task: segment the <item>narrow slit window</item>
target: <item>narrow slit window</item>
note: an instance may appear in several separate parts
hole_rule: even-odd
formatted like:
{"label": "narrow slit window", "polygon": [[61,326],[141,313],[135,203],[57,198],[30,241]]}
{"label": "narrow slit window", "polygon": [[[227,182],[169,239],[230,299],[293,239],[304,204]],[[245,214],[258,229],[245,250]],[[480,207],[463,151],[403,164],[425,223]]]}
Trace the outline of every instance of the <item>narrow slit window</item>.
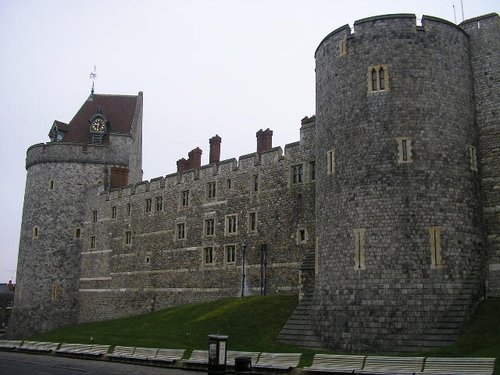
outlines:
{"label": "narrow slit window", "polygon": [[355,270],[362,270],[366,269],[365,260],[365,228],[354,229],[354,258],[355,264],[354,266]]}
{"label": "narrow slit window", "polygon": [[178,240],[182,240],[186,239],[186,232],[185,223],[178,223],[176,226],[176,239]]}
{"label": "narrow slit window", "polygon": [[76,228],[75,231],[75,239],[80,239],[81,237],[81,230],[80,228]]}
{"label": "narrow slit window", "polygon": [[126,231],[125,234],[125,245],[131,245],[132,243],[132,232],[130,231]]}
{"label": "narrow slit window", "polygon": [[381,90],[385,90],[385,72],[383,67],[381,67],[379,71],[379,89]]}
{"label": "narrow slit window", "polygon": [[431,269],[440,269],[443,267],[442,256],[442,245],[441,240],[443,228],[439,227],[430,227],[429,230],[430,236],[431,258]]}
{"label": "narrow slit window", "polygon": [[335,159],[334,150],[329,150],[327,153],[327,173],[330,175],[334,174],[335,170]]}
{"label": "narrow slit window", "polygon": [[32,238],[34,238],[35,239],[39,237],[39,228],[36,226],[34,226],[32,230]]}
{"label": "narrow slit window", "polygon": [[406,164],[413,163],[412,144],[411,138],[407,137],[399,137],[395,140],[397,141],[398,149],[398,163],[401,164]]}
{"label": "narrow slit window", "polygon": [[470,169],[474,171],[478,171],[477,156],[477,154],[476,147],[475,147],[471,145],[471,146],[468,147],[469,151],[469,163]]}
{"label": "narrow slit window", "polygon": [[163,197],[159,196],[161,197],[156,197],[156,211],[162,211],[163,209]]}

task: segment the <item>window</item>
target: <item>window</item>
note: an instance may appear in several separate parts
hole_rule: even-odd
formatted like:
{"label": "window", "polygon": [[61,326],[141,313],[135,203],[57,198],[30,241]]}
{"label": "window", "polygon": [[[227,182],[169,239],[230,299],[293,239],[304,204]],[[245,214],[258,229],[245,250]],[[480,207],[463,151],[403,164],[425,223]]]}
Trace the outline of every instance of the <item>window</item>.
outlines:
{"label": "window", "polygon": [[204,226],[204,232],[205,236],[214,236],[215,232],[215,220],[212,218],[208,219],[205,219]]}
{"label": "window", "polygon": [[316,177],[316,165],[315,161],[311,161],[309,164],[309,177],[310,181],[315,181]]}
{"label": "window", "polygon": [[307,240],[308,238],[306,229],[302,228],[299,228],[297,231],[296,236],[296,240],[297,244],[303,244],[307,243]]}
{"label": "window", "polygon": [[149,198],[145,200],[145,211],[146,213],[151,212],[152,208],[152,200],[153,199]]}
{"label": "window", "polygon": [[233,214],[231,215],[227,215],[225,219],[225,234],[228,235],[232,235],[237,234],[238,215],[237,214]]}
{"label": "window", "polygon": [[94,223],[97,222],[98,219],[97,214],[97,210],[94,210],[92,213],[92,220]]}
{"label": "window", "polygon": [[471,146],[468,147],[469,155],[469,161],[470,169],[474,171],[478,171],[477,158],[477,154],[476,147],[475,147],[471,145]]}
{"label": "window", "polygon": [[357,270],[362,270],[366,269],[365,262],[365,228],[358,229],[354,229],[354,250],[355,254],[354,258],[355,262],[354,268]]}
{"label": "window", "polygon": [[151,257],[147,256],[145,258],[145,264],[150,264],[150,258]]}
{"label": "window", "polygon": [[112,206],[111,209],[111,217],[112,219],[116,219],[117,217],[117,208],[116,206]]}
{"label": "window", "polygon": [[251,186],[251,192],[256,193],[259,191],[259,179],[258,175],[254,175],[253,177],[252,175]]}
{"label": "window", "polygon": [[176,228],[176,239],[178,240],[182,240],[186,239],[185,223],[177,223]]}
{"label": "window", "polygon": [[39,228],[36,226],[34,226],[32,230],[32,238],[35,239],[39,237]]}
{"label": "window", "polygon": [[335,170],[335,159],[334,150],[329,150],[327,153],[327,172],[329,175],[334,174]]}
{"label": "window", "polygon": [[125,234],[125,245],[131,245],[132,243],[132,232],[130,231],[126,231]]}
{"label": "window", "polygon": [[90,236],[90,247],[91,249],[95,249],[96,247],[96,236],[94,235],[92,236]]}
{"label": "window", "polygon": [[387,65],[378,65],[369,67],[368,72],[368,92],[371,93],[376,92],[385,91],[389,90],[389,71]]}
{"label": "window", "polygon": [[211,199],[216,197],[216,182],[209,182],[207,185],[206,195],[207,199]]}
{"label": "window", "polygon": [[429,230],[430,237],[431,259],[431,269],[441,269],[443,265],[442,260],[442,255],[441,240],[443,228],[439,227],[430,227]]}
{"label": "window", "polygon": [[227,245],[224,247],[225,259],[225,263],[228,264],[235,264],[236,260],[236,245],[232,245]]}
{"label": "window", "polygon": [[49,190],[53,190],[54,188],[54,182],[55,181],[51,180],[49,182]]}
{"label": "window", "polygon": [[232,187],[232,181],[231,179],[227,179],[227,184],[226,182],[227,188],[227,189],[231,189]]}
{"label": "window", "polygon": [[80,228],[76,228],[75,231],[75,233],[74,238],[76,239],[80,239],[81,237],[81,230]]}
{"label": "window", "polygon": [[131,203],[127,203],[127,216],[130,217],[131,213]]}
{"label": "window", "polygon": [[251,233],[255,233],[257,229],[256,227],[257,225],[257,221],[256,212],[250,212],[248,215],[248,232]]}
{"label": "window", "polygon": [[181,192],[181,206],[184,207],[188,206],[189,204],[189,190],[186,190]]}
{"label": "window", "polygon": [[57,284],[53,284],[52,286],[51,293],[51,301],[53,301],[57,300],[58,294],[58,286]]}
{"label": "window", "polygon": [[297,184],[302,182],[303,178],[303,168],[302,164],[300,164],[292,166],[292,184]]}
{"label": "window", "polygon": [[214,264],[214,252],[213,247],[205,247],[203,250],[203,260],[204,264]]}
{"label": "window", "polygon": [[407,137],[399,137],[397,138],[398,148],[398,163],[401,164],[406,164],[411,163],[413,162],[412,157],[413,157],[412,152],[412,145],[411,138]]}
{"label": "window", "polygon": [[156,197],[156,211],[162,211],[163,209],[163,197]]}
{"label": "window", "polygon": [[347,41],[348,40],[344,39],[339,42],[339,55],[341,56],[345,56],[347,53]]}

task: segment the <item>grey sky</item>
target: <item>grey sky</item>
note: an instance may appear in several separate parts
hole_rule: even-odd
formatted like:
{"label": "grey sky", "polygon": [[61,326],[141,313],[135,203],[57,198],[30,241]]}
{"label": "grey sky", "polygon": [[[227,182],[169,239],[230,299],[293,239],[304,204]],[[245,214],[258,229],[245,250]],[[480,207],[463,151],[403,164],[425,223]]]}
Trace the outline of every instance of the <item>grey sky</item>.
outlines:
{"label": "grey sky", "polygon": [[[255,132],[270,127],[274,131],[273,146],[281,146],[298,140],[301,117],[315,113],[315,95],[314,52],[320,41],[334,29],[361,18],[388,13],[415,13],[419,19],[424,13],[454,22],[454,3],[458,22],[462,21],[460,0],[377,1],[291,0],[168,0],[161,1],[135,0],[74,0],[0,0],[0,123],[4,132],[1,156],[0,265],[0,282],[8,282],[16,266],[25,180],[24,160],[27,148],[33,144],[48,141],[48,132],[54,119],[68,123],[88,96],[91,88],[90,72],[97,66],[96,93],[133,94],[144,91],[143,146],[144,179],[149,179],[175,172],[177,160],[197,146],[203,150],[202,163],[208,160],[208,139],[217,133],[222,137],[222,159],[230,158],[256,151]],[[463,0],[465,19],[498,11],[499,0]]]}

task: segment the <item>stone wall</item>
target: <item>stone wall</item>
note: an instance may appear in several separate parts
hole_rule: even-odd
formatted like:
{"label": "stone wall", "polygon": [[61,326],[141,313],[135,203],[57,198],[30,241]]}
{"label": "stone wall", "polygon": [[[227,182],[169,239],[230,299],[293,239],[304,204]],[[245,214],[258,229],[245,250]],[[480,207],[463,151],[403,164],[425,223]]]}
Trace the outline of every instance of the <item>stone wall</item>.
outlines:
{"label": "stone wall", "polygon": [[[116,191],[100,194],[95,190],[88,192],[83,245],[80,296],[81,306],[80,321],[106,319],[140,313],[175,305],[242,295],[242,285],[245,294],[259,294],[265,285],[265,293],[298,293],[298,269],[306,250],[314,248],[315,228],[315,182],[311,178],[311,166],[315,159],[315,123],[302,126],[300,141],[286,146],[284,156],[280,147],[261,154],[251,154],[210,165],[194,170],[142,182]],[[226,215],[236,215],[238,221],[236,234],[227,233]],[[302,164],[302,182],[293,182],[291,168]],[[236,246],[235,260],[228,262],[226,249],[228,245]],[[213,218],[215,226],[213,235],[207,235],[205,222]],[[206,248],[213,248],[213,262],[209,263],[204,259]],[[185,239],[178,240],[177,224],[184,224]],[[245,254],[245,280],[242,284],[243,242],[246,241]],[[185,207],[182,202],[182,192],[189,192],[189,202]],[[216,184],[215,195],[211,198],[208,192],[210,183]],[[265,266],[262,261],[262,246],[267,245]],[[250,217],[255,214],[256,219],[255,230],[251,229]],[[96,245],[91,249],[91,237],[95,237]],[[146,200],[150,200],[151,208],[147,208]],[[94,223],[93,211],[98,213]],[[161,207],[156,205],[161,200]]]}
{"label": "stone wall", "polygon": [[489,264],[489,278],[488,295],[495,297],[500,297],[500,149],[499,145],[500,135],[500,91],[498,85],[500,81],[500,17],[496,14],[491,14],[469,20],[461,25],[470,36],[471,60],[475,98],[476,122],[479,129],[479,153],[483,203],[483,213],[486,226],[487,241],[486,245],[490,257]]}
{"label": "stone wall", "polygon": [[[443,314],[458,296],[474,269],[481,266],[483,247],[479,178],[477,171],[470,167],[469,150],[477,145],[468,36],[454,24],[430,17],[424,17],[419,27],[413,15],[390,15],[356,21],[352,35],[349,27],[343,27],[323,40],[316,52],[317,96],[317,231],[319,238],[319,267],[314,298],[317,333],[326,347],[347,350],[388,350],[417,337]],[[331,152],[334,156],[333,172],[328,164]],[[382,78],[378,75],[382,67],[384,86],[376,86]],[[439,258],[430,250],[434,246],[440,249]],[[404,157],[401,141],[406,140]],[[431,240],[430,230],[435,230],[435,238]],[[481,280],[479,275],[476,286],[479,290]],[[384,88],[372,91],[372,86]]]}

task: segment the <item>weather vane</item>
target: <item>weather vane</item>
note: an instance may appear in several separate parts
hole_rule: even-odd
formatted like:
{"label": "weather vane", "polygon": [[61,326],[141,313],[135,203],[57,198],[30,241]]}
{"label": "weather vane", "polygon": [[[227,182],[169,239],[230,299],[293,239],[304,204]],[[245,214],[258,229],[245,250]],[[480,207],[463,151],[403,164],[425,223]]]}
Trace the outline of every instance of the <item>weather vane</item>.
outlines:
{"label": "weather vane", "polygon": [[96,71],[96,67],[94,64],[94,71],[90,73],[90,77],[92,80],[92,85],[91,94],[94,94],[94,84],[96,76],[97,76]]}

